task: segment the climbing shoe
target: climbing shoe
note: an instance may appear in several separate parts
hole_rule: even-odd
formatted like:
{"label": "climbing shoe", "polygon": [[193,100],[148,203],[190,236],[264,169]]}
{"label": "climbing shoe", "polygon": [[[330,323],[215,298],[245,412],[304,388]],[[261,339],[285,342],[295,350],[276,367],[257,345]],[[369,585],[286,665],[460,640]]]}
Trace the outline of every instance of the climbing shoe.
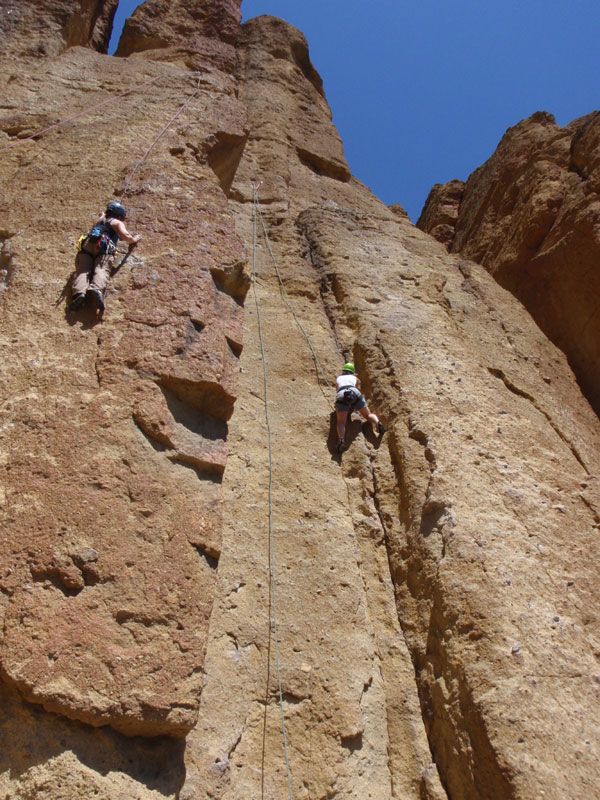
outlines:
{"label": "climbing shoe", "polygon": [[95,288],[89,288],[86,294],[92,296],[95,301],[97,309],[103,312],[105,307],[103,296],[101,291]]}
{"label": "climbing shoe", "polygon": [[345,447],[345,444],[344,439],[341,439],[338,444],[337,449],[337,453],[342,453]]}
{"label": "climbing shoe", "polygon": [[382,436],[384,434],[385,430],[385,428],[381,421],[379,421],[378,424],[378,431],[380,436]]}
{"label": "climbing shoe", "polygon": [[69,311],[74,312],[79,311],[82,307],[85,301],[85,294],[81,293],[73,295],[69,307]]}

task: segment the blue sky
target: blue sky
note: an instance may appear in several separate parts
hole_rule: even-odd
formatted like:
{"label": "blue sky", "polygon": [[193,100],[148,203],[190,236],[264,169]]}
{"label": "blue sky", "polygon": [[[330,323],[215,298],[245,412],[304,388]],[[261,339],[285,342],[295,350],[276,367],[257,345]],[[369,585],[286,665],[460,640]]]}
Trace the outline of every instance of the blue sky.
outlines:
{"label": "blue sky", "polygon": [[[387,204],[400,202],[415,222],[432,185],[456,178],[464,179],[491,155],[506,129],[539,109],[551,112],[561,126],[600,107],[600,7],[597,0],[432,0],[374,0],[370,3],[354,0],[242,0],[244,20],[263,14],[279,15],[306,34],[313,63],[323,78],[326,94],[353,174]],[[136,0],[120,0],[115,30],[140,2]]]}

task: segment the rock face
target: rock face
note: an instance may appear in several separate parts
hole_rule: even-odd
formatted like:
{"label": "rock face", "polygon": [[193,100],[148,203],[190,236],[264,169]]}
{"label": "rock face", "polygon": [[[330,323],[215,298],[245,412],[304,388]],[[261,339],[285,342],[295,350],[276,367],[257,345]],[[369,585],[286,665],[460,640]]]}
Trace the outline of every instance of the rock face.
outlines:
{"label": "rock face", "polygon": [[210,61],[227,70],[232,68],[233,47],[237,38],[241,16],[239,0],[160,0],[146,0],[126,22],[116,55],[127,56],[133,53],[144,53],[145,57],[173,61],[184,53],[187,66],[194,68],[205,67]]}
{"label": "rock face", "polygon": [[539,112],[508,130],[493,156],[468,179],[454,222],[448,220],[449,227],[439,226],[438,219],[446,214],[448,193],[455,194],[454,183],[433,190],[417,225],[445,244],[451,244],[450,250],[483,264],[501,284],[521,300],[542,329],[567,356],[583,390],[596,412],[600,413],[600,356],[598,348],[600,321],[596,312],[596,298],[600,289],[597,266],[600,253],[600,111],[577,120],[562,129],[551,115]]}
{"label": "rock face", "polygon": [[112,24],[119,0],[0,0],[0,54],[11,54],[36,58],[57,55],[72,46],[88,46],[102,52],[106,52],[112,29]]}
{"label": "rock face", "polygon": [[[167,6],[151,0],[135,13],[116,59],[79,47],[34,60],[13,79],[5,61],[1,180],[2,338],[0,446],[1,486],[0,791],[10,798],[213,798],[286,797],[403,800],[593,797],[598,793],[599,706],[597,584],[600,426],[565,360],[520,304],[482,267],[448,251],[352,178],[303,35],[280,20],[263,16],[240,27],[237,4],[187,0]],[[128,224],[145,238],[110,283],[105,315],[65,313],[63,292],[78,235],[89,227],[100,204],[127,189]],[[354,358],[369,401],[387,426],[382,440],[353,420],[341,459],[336,453],[333,379],[347,358]],[[33,140],[20,141],[70,112],[84,110],[129,89],[135,91]],[[149,152],[149,146],[170,119],[173,123]]]}
{"label": "rock face", "polygon": [[459,210],[464,194],[465,186],[464,182],[456,179],[446,184],[436,184],[431,190],[421,215],[416,224],[418,228],[425,231],[450,250],[454,239]]}
{"label": "rock face", "polygon": [[[185,736],[196,720],[220,539],[221,480],[226,458],[227,423],[233,411],[242,334],[242,301],[248,285],[243,269],[245,255],[217,175],[208,162],[219,138],[226,135],[232,143],[245,140],[244,110],[231,93],[232,76],[215,69],[203,76],[202,89],[192,100],[186,117],[169,130],[149,157],[132,170],[162,126],[195,91],[198,81],[146,61],[125,62],[76,47],[52,62],[57,77],[44,96],[44,120],[60,119],[66,107],[76,112],[155,78],[151,86],[46,135],[43,156],[35,140],[7,150],[2,230],[5,267],[3,342],[16,356],[2,360],[4,493],[1,585],[5,604],[1,660],[3,674],[27,699],[66,716],[94,725],[108,724],[128,734]],[[132,228],[143,230],[146,252],[141,262],[134,255],[114,280],[105,321],[90,312],[66,318],[60,300],[79,231],[88,231],[101,204],[127,187]],[[38,126],[36,87],[48,84],[45,60],[5,85],[7,104],[19,110],[20,126],[9,118],[7,145]]]}

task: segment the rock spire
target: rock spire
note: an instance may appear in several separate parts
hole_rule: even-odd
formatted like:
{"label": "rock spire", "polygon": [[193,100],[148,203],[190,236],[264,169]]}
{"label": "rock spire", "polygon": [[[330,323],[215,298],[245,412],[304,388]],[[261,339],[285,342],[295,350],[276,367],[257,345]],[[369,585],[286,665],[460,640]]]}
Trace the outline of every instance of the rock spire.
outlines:
{"label": "rock spire", "polygon": [[[147,0],[127,24],[118,57],[68,43],[58,22],[47,25],[48,52],[33,54],[15,34],[1,62],[0,160],[0,527],[0,794],[11,798],[185,800],[288,796],[282,713],[293,797],[402,800],[592,797],[598,794],[598,558],[600,426],[566,359],[518,300],[483,267],[411,225],[399,206],[389,209],[352,175],[303,35],[269,15],[239,25],[239,2]],[[110,283],[103,317],[87,308],[75,315],[66,310],[75,244],[108,200],[123,196],[128,224],[144,239]],[[344,360],[355,361],[363,390],[388,429],[381,440],[355,420],[348,426],[348,452],[337,456],[333,384]],[[593,120],[568,145],[577,180],[594,186],[587,155],[596,128]],[[56,21],[68,3],[28,3]],[[81,116],[36,138],[30,135],[79,111]],[[536,120],[549,136],[563,137],[551,120]]]}

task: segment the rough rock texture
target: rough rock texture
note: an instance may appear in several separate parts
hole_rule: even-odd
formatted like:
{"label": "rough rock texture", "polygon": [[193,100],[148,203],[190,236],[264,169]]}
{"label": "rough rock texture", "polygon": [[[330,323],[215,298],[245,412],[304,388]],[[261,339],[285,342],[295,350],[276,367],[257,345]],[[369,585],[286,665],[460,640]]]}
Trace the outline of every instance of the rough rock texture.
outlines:
{"label": "rough rock texture", "polygon": [[507,131],[493,156],[471,175],[466,185],[458,214],[453,211],[454,221],[448,220],[449,228],[439,227],[438,220],[446,214],[448,193],[455,194],[452,183],[433,190],[418,225],[446,244],[452,237],[450,228],[455,227],[451,250],[485,265],[499,283],[518,297],[551,340],[565,352],[583,390],[596,412],[600,414],[600,319],[597,312],[597,298],[600,292],[600,274],[597,268],[600,257],[600,111],[576,120],[564,128],[557,125],[550,114],[538,112]]}
{"label": "rough rock texture", "polygon": [[112,24],[119,0],[0,0],[0,54],[38,57],[58,55],[69,47],[78,45],[91,47],[102,52],[106,52],[112,29]]}
{"label": "rough rock texture", "polygon": [[[522,306],[481,267],[447,251],[352,178],[303,36],[280,20],[263,16],[240,27],[235,46],[204,31],[195,39],[184,14],[206,20],[218,5],[199,0],[173,6],[173,16],[137,12],[158,44],[117,60],[79,47],[30,65],[15,79],[4,78],[0,147],[20,142],[2,153],[1,264],[1,512],[0,793],[12,798],[280,798],[288,796],[277,682],[279,660],[293,798],[405,800],[593,797],[598,794],[600,660],[596,568],[600,520],[598,419],[582,396],[562,352],[549,342]],[[201,89],[136,171],[125,203],[144,241],[111,283],[104,317],[65,315],[61,299],[76,240],[102,201],[119,193],[151,141],[199,85]],[[381,441],[355,420],[348,428],[349,451],[337,457],[332,392],[313,363],[306,334],[330,383],[345,358],[355,358],[366,395],[388,428]],[[42,126],[164,73],[149,86],[34,141],[18,141]],[[269,546],[269,465],[263,351],[271,438],[273,550]],[[253,183],[259,183],[262,218],[254,218]],[[102,163],[98,140],[111,142],[111,164]],[[258,278],[247,294],[253,266]]]}
{"label": "rough rock texture", "polygon": [[195,69],[204,68],[212,62],[218,67],[229,71],[233,66],[234,55],[232,49],[238,33],[241,16],[240,0],[153,0],[148,0],[135,10],[134,14],[126,21],[116,54],[118,56],[128,56],[134,53],[143,53],[146,57],[173,61],[182,56],[187,66]]}
{"label": "rough rock texture", "polygon": [[[132,170],[160,129],[197,86],[197,79],[142,60],[127,62],[75,48],[16,77],[4,81],[3,94],[8,111],[7,145],[39,125],[40,96],[48,122],[82,109],[162,74],[153,84],[43,137],[5,151],[2,226],[4,269],[2,348],[15,354],[2,360],[3,520],[2,559],[3,635],[0,656],[3,676],[27,698],[51,710],[93,725],[108,724],[128,734],[183,736],[195,723],[220,541],[221,480],[226,456],[227,423],[233,411],[242,333],[242,301],[248,285],[243,272],[244,252],[210,157],[221,136],[244,142],[244,111],[233,94],[233,76],[214,70],[201,76],[203,89],[132,176]],[[143,230],[144,247],[115,278],[102,321],[91,312],[65,317],[64,290],[79,233],[88,229],[102,203],[119,193],[127,181],[131,228]],[[16,127],[11,111],[17,108],[21,124]]]}
{"label": "rough rock texture", "polygon": [[[384,540],[371,485],[362,486],[358,476],[368,465],[367,448],[357,441],[359,464],[345,478],[331,452],[331,391],[320,393],[306,342],[284,301],[263,239],[258,246],[259,271],[258,290],[266,352],[274,460],[274,563],[282,676],[294,797],[444,797],[421,721],[413,668],[398,621]],[[219,599],[213,615],[199,723],[190,736],[182,798],[262,796],[287,796],[272,638],[269,634],[268,471],[261,360],[256,311],[250,298],[247,302],[239,397],[231,427],[231,453],[225,475],[224,548],[219,570]],[[307,208],[336,201],[368,208],[392,221],[394,217],[357,182],[350,179],[342,148],[308,58],[304,37],[280,20],[262,17],[244,24],[238,45],[240,98],[247,105],[250,136],[231,191],[238,230],[250,245],[252,241],[252,180],[261,180],[260,197],[275,254],[287,278],[286,287],[331,380],[343,357],[320,293],[321,275],[313,268],[298,216]]]}
{"label": "rough rock texture", "polygon": [[[295,64],[272,56],[277,40],[261,47],[272,21],[260,18],[245,25],[239,42],[241,99],[248,105],[250,136],[232,188],[239,231],[252,241],[251,180],[261,178],[260,194],[271,243],[287,289],[330,377],[345,357],[354,355],[370,396],[391,429],[380,445],[355,422],[339,474],[329,417],[331,393],[320,395],[308,347],[285,306],[265,245],[258,240],[259,296],[269,378],[270,415],[274,452],[276,572],[283,684],[295,796],[505,798],[557,795],[586,797],[598,783],[594,771],[599,729],[586,709],[598,704],[596,640],[598,621],[587,616],[594,593],[594,570],[586,556],[598,547],[598,421],[578,392],[563,355],[549,344],[523,309],[478,266],[445,255],[443,249],[388,212],[359,183],[317,173],[299,154],[302,136],[319,143],[320,162],[329,162],[337,147],[326,117],[307,126],[298,121],[298,111],[312,100],[309,82],[289,81]],[[249,303],[239,398],[232,424],[232,452],[225,475],[225,547],[219,570],[220,596],[213,615],[199,723],[190,736],[184,797],[235,797],[259,794],[261,776],[273,797],[286,794],[275,685],[256,684],[269,645],[266,619],[261,628],[256,610],[268,605],[266,461],[257,321]],[[415,684],[422,714],[415,716]]]}
{"label": "rough rock texture", "polygon": [[454,238],[460,205],[464,195],[465,185],[463,181],[456,179],[446,184],[437,184],[431,189],[422,212],[416,224],[418,228],[430,234],[450,251]]}
{"label": "rough rock texture", "polygon": [[136,9],[133,15],[127,20],[119,46],[122,51],[140,51],[166,46],[171,43],[181,44],[187,40],[192,40],[199,36],[219,39],[230,44],[235,44],[239,29],[239,23],[241,18],[240,3],[236,0],[208,0],[200,4],[195,0],[148,0]]}
{"label": "rough rock texture", "polygon": [[396,203],[388,206],[389,210],[397,216],[403,218],[408,218],[408,214],[405,210],[400,204]]}

